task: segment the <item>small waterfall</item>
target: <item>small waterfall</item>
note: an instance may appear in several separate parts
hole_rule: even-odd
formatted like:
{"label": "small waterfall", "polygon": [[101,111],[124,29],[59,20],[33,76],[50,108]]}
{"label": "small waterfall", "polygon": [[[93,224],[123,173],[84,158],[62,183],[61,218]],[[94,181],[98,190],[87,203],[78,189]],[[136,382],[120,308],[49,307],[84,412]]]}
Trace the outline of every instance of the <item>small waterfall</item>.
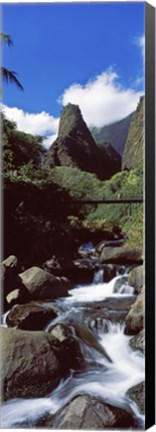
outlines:
{"label": "small waterfall", "polygon": [[133,295],[134,293],[134,287],[131,286],[127,284],[128,285],[124,284],[119,288],[119,291],[117,291],[121,294],[128,294]]}
{"label": "small waterfall", "polygon": [[96,283],[94,282],[93,284],[79,287],[77,287],[69,291],[69,297],[65,298],[64,302],[67,304],[82,303],[90,303],[92,302],[105,300],[108,297],[118,297],[126,295],[128,296],[133,295],[134,291],[134,288],[129,286],[127,282],[126,284],[126,279],[127,275],[120,275],[116,276],[111,280],[107,283]]}
{"label": "small waterfall", "polygon": [[105,334],[101,329],[98,333],[100,343],[108,352],[113,359],[113,363],[108,363],[106,359],[99,353],[92,349],[88,349],[88,354],[96,360],[96,365],[90,369],[90,367],[84,371],[72,372],[66,380],[60,382],[57,388],[50,393],[47,397],[32,399],[17,399],[11,400],[3,404],[1,410],[1,423],[3,428],[7,428],[28,427],[35,426],[43,416],[55,414],[60,409],[64,407],[74,396],[86,394],[95,397],[120,408],[127,409],[131,408],[138,420],[138,424],[143,427],[144,417],[139,411],[135,403],[128,398],[127,391],[134,386],[140,383],[144,380],[144,356],[139,352],[134,352],[129,345],[130,337],[124,334],[124,325],[120,324],[114,324],[109,321],[107,323],[107,331]]}
{"label": "small waterfall", "polygon": [[[129,344],[130,337],[124,334],[124,324],[111,322],[109,319],[104,319],[103,316],[92,315],[85,316],[85,307],[94,311],[94,303],[102,301],[108,298],[111,300],[116,298],[123,299],[134,295],[134,288],[128,285],[127,278],[127,272],[125,266],[116,266],[116,276],[107,283],[103,281],[104,277],[104,268],[100,268],[95,272],[93,283],[89,285],[78,286],[69,291],[69,296],[55,301],[57,309],[58,316],[45,327],[44,331],[50,330],[50,327],[60,323],[71,324],[75,325],[81,323],[87,326],[92,333],[101,349],[100,350],[94,349],[94,345],[87,345],[79,331],[78,336],[82,343],[83,366],[77,371],[70,371],[70,375],[65,379],[60,381],[58,387],[45,397],[32,399],[14,399],[4,403],[1,408],[1,422],[2,428],[29,428],[37,426],[40,420],[45,416],[54,414],[61,409],[76,396],[86,394],[123,409],[131,409],[138,422],[138,427],[144,428],[144,416],[140,413],[136,403],[130,400],[127,394],[128,390],[134,386],[144,381],[144,355],[138,351],[133,351]],[[7,327],[6,321],[9,310],[2,317],[2,326]],[[111,359],[112,363],[108,361],[106,356],[101,352],[105,351]],[[49,307],[49,301],[44,305]],[[117,300],[112,300],[115,304]],[[84,331],[82,327],[83,335],[84,337]]]}
{"label": "small waterfall", "polygon": [[104,279],[104,268],[100,268],[102,269],[99,269],[95,272],[93,280],[93,284],[95,285],[96,284],[102,283]]}

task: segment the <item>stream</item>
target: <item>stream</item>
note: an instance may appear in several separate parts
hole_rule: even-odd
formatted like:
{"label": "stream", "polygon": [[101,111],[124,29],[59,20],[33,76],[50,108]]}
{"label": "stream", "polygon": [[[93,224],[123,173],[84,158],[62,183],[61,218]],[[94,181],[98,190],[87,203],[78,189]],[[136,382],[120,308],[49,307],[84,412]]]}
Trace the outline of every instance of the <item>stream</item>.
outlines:
{"label": "stream", "polygon": [[[120,309],[120,304],[124,304],[134,299],[134,289],[127,282],[127,275],[126,268],[124,274],[118,274],[108,283],[103,282],[103,270],[99,269],[95,273],[92,285],[78,286],[69,291],[69,296],[61,299],[57,299],[56,303],[60,314],[43,329],[47,332],[51,326],[58,323],[74,324],[77,326],[83,323],[90,333],[92,333],[96,339],[98,345],[106,351],[108,358],[103,355],[91,346],[86,345],[86,349],[82,352],[84,359],[84,367],[80,370],[71,370],[70,375],[59,383],[58,387],[45,397],[33,399],[13,399],[4,403],[1,408],[1,428],[7,428],[34,427],[39,424],[39,420],[48,414],[52,415],[65,406],[71,399],[77,395],[89,395],[117,407],[132,411],[138,428],[144,429],[144,415],[141,414],[136,404],[127,396],[127,391],[134,386],[144,381],[144,355],[139,351],[132,350],[129,344],[131,337],[124,334],[124,320],[112,320],[111,308],[107,306],[113,304],[118,313]],[[2,324],[6,327],[6,313]],[[106,310],[106,318],[100,311]],[[81,330],[83,333],[83,326]]]}

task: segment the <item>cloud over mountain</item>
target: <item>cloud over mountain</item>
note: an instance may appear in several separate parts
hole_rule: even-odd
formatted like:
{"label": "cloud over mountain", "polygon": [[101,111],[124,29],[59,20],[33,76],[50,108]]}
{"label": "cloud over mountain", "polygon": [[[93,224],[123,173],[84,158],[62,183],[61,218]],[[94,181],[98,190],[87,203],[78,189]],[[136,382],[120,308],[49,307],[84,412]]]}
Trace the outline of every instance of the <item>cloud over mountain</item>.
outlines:
{"label": "cloud over mountain", "polygon": [[[135,83],[132,87],[128,86],[123,86],[121,83],[121,78],[111,67],[88,81],[85,85],[78,83],[74,83],[64,90],[63,94],[59,97],[58,102],[65,107],[69,103],[79,105],[81,111],[85,121],[89,127],[103,127],[126,117],[135,110],[141,96],[142,92],[137,90],[137,84],[142,78],[138,76]],[[59,124],[59,118],[53,116],[53,115],[43,111],[39,113],[30,113],[16,107],[8,107],[7,105],[3,105],[3,109],[6,115],[10,120],[14,120],[17,124],[17,129],[27,133],[44,136],[43,144],[48,148],[53,143],[57,136]],[[141,37],[135,42],[144,53],[144,37]]]}
{"label": "cloud over mountain", "polygon": [[98,75],[93,79],[88,81],[85,85],[75,83],[67,88],[59,99],[59,101],[64,107],[69,103],[71,103],[79,105],[85,120],[89,126],[100,127],[112,123],[125,117],[135,110],[142,93],[129,87],[124,87],[120,82],[120,76],[111,68]]}

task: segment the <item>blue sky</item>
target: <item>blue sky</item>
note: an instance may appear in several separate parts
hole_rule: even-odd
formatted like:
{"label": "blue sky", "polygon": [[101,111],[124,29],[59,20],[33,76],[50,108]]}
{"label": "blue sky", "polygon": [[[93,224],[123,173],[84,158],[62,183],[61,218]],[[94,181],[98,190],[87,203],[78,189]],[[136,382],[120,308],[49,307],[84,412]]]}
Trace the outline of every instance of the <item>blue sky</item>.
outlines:
{"label": "blue sky", "polygon": [[78,103],[85,119],[90,126],[101,126],[123,118],[134,109],[143,91],[143,59],[144,37],[144,3],[103,3],[31,4],[6,4],[2,6],[2,27],[3,32],[11,35],[14,45],[10,48],[6,46],[3,49],[3,63],[8,69],[16,71],[19,79],[24,88],[24,93],[12,85],[3,84],[3,103],[6,107],[6,114],[17,121],[18,128],[33,133],[40,133],[49,137],[47,144],[53,139],[57,131],[61,108],[69,102]]}

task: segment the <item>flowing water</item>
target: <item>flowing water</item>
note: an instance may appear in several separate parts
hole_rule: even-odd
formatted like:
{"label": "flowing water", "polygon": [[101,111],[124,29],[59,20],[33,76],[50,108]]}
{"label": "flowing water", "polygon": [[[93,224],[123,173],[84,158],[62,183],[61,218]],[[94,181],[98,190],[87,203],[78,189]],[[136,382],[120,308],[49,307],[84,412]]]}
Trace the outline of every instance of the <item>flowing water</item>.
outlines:
{"label": "flowing water", "polygon": [[[140,413],[136,404],[127,396],[127,391],[134,386],[144,381],[144,357],[141,352],[132,350],[129,344],[130,337],[124,334],[124,323],[116,323],[105,319],[99,318],[99,324],[93,318],[91,321],[91,329],[97,341],[111,359],[111,362],[97,350],[92,347],[87,346],[83,353],[84,357],[85,365],[84,369],[77,371],[71,370],[68,378],[61,381],[57,388],[50,393],[47,397],[32,399],[17,399],[11,400],[3,404],[1,412],[1,423],[3,428],[9,428],[34,427],[42,417],[51,414],[55,414],[58,410],[66,405],[76,395],[88,394],[113,405],[133,412],[134,416],[137,420],[137,427],[141,429],[144,427],[144,416]],[[126,274],[117,276],[107,283],[103,283],[103,271],[99,270],[94,277],[93,284],[86,286],[81,286],[69,291],[69,297],[55,301],[60,309],[60,314],[45,329],[46,332],[51,325],[63,322],[70,323],[81,323],[84,319],[84,310],[86,305],[96,304],[96,302],[102,302],[107,299],[126,299],[134,296],[134,289],[126,281]],[[6,325],[6,317],[4,317],[3,325]]]}

